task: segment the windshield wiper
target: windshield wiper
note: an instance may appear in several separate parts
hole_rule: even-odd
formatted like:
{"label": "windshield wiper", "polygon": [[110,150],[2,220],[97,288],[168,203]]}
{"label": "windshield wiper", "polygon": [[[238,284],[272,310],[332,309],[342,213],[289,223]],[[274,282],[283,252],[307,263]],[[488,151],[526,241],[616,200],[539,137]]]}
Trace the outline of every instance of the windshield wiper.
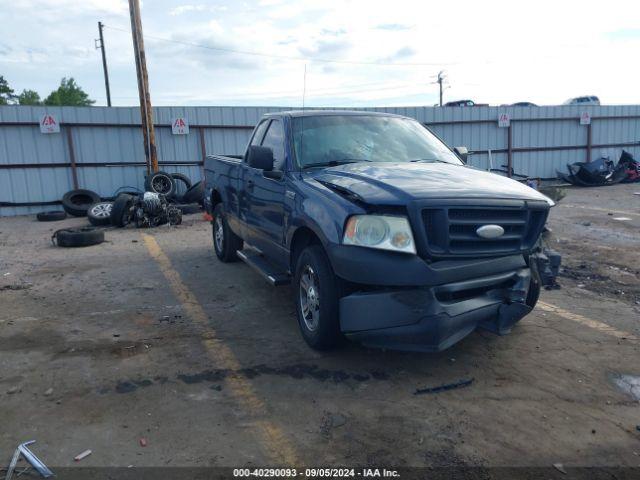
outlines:
{"label": "windshield wiper", "polygon": [[303,169],[311,168],[315,167],[336,166],[346,164],[362,162],[371,162],[371,160],[365,159],[354,159],[347,158],[338,160],[333,160],[326,162],[313,163],[303,166]]}
{"label": "windshield wiper", "polygon": [[423,162],[430,163],[434,162],[451,164],[453,163],[449,162],[439,159],[423,158],[421,159],[414,159],[409,161],[410,163]]}

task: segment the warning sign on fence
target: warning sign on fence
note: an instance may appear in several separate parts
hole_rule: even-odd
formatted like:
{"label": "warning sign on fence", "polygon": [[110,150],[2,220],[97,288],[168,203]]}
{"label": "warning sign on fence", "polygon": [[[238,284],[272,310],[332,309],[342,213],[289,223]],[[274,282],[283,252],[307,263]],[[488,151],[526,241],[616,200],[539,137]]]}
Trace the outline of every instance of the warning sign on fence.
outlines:
{"label": "warning sign on fence", "polygon": [[498,126],[504,128],[509,127],[510,125],[510,115],[507,113],[500,113],[499,115],[498,122]]}
{"label": "warning sign on fence", "polygon": [[580,118],[580,124],[583,125],[587,125],[591,124],[591,118],[590,113],[585,111],[586,112],[582,112]]}
{"label": "warning sign on fence", "polygon": [[40,121],[40,129],[41,133],[47,134],[54,133],[60,133],[60,128],[59,123],[53,115],[49,114],[44,114]]}
{"label": "warning sign on fence", "polygon": [[188,123],[186,119],[182,117],[172,119],[172,133],[175,135],[183,135],[189,133],[189,127]]}

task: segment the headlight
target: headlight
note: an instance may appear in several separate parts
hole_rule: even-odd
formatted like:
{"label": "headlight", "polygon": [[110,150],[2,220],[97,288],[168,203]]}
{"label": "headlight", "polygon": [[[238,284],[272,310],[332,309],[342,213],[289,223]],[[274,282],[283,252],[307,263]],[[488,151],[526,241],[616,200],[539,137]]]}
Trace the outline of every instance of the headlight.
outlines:
{"label": "headlight", "polygon": [[381,215],[354,215],[349,218],[346,225],[343,240],[343,244],[360,246],[415,254],[416,250],[409,222],[406,217]]}

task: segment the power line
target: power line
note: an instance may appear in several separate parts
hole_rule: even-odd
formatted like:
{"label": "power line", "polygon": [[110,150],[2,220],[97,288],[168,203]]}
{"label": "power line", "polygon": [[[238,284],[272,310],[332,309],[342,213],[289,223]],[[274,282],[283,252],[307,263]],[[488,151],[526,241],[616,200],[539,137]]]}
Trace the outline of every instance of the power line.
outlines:
{"label": "power line", "polygon": [[[309,61],[321,63],[343,64],[362,65],[393,66],[432,66],[455,65],[459,63],[424,63],[400,62],[396,63],[371,61],[357,61],[317,58],[313,57],[311,58],[296,56],[270,54],[261,52],[240,50],[222,47],[216,47],[190,42],[153,36],[148,34],[144,37],[156,40],[210,50],[222,52],[262,57],[300,61],[308,62]],[[103,25],[108,28],[125,32],[129,30],[113,26]]]}
{"label": "power line", "polygon": [[[411,87],[416,87],[422,85],[418,82],[412,83],[397,84],[381,83],[372,83],[356,85],[349,85],[342,87],[335,87],[323,89],[309,90],[306,91],[307,96],[317,97],[338,96],[346,94],[356,94],[380,91],[405,89]],[[222,94],[227,97],[251,98],[280,97],[296,97],[300,93],[291,89],[286,91],[268,92],[223,92]],[[154,97],[162,99],[166,98],[175,99],[175,95],[165,96],[161,94]],[[117,99],[136,99],[139,97],[127,96],[116,96]],[[361,88],[371,86],[375,88]]]}

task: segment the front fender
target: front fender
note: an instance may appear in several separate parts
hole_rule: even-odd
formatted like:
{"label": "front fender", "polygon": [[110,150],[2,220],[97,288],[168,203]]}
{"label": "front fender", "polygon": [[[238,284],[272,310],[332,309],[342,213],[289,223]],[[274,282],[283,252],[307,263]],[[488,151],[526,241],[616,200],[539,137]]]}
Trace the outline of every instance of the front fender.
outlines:
{"label": "front fender", "polygon": [[363,209],[353,204],[331,190],[318,183],[312,186],[305,182],[296,182],[295,189],[295,200],[291,206],[291,210],[286,237],[286,246],[290,247],[295,231],[302,227],[310,228],[320,240],[326,250],[330,244],[341,244],[343,230],[346,219],[352,214],[363,213]]}

